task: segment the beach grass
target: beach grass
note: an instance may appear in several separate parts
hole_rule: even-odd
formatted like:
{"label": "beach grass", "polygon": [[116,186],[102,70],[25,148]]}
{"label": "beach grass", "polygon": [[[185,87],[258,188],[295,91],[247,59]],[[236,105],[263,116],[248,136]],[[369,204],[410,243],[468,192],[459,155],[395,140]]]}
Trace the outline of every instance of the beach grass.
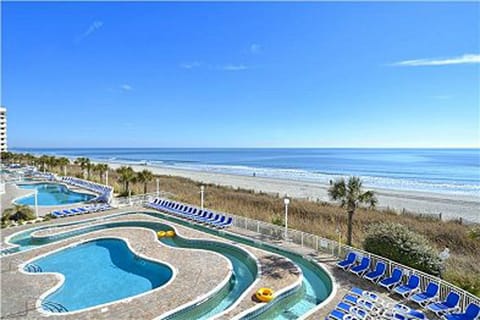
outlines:
{"label": "beach grass", "polygon": [[[400,214],[392,209],[382,210],[358,209],[354,219],[353,245],[362,249],[362,243],[369,225],[383,222],[398,223],[406,226],[411,230],[425,236],[435,248],[441,251],[446,247],[450,248],[451,255],[446,264],[446,268],[443,275],[446,280],[480,297],[480,239],[471,237],[471,226],[461,224],[456,221],[443,221],[430,217],[423,217],[410,213]],[[251,190],[206,184],[205,193],[205,206],[208,208],[271,223],[283,223],[284,204],[279,194],[262,193]],[[319,201],[309,201],[305,199],[292,199],[289,208],[289,227],[314,234],[334,240],[338,240],[337,227],[344,236],[347,225],[347,216],[344,210],[333,204]],[[172,194],[173,199],[200,206],[200,182],[181,177],[161,175],[157,176],[160,180],[160,190]],[[109,170],[109,184],[115,188],[115,192],[119,194],[123,191],[123,185],[118,182],[118,174],[113,170]],[[139,194],[144,192],[144,184],[137,183],[131,186],[133,194]],[[73,164],[69,169],[71,175],[82,176],[80,169]],[[154,178],[147,186],[149,192],[154,192],[156,188],[156,182]],[[92,180],[101,182],[99,176],[91,176]]]}

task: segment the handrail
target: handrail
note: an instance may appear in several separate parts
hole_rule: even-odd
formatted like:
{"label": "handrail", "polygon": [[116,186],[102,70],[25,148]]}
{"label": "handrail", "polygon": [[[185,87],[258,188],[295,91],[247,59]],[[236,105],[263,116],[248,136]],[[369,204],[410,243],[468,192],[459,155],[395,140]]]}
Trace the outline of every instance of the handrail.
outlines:
{"label": "handrail", "polygon": [[[452,284],[438,277],[426,273],[411,267],[399,263],[382,256],[371,253],[364,250],[341,244],[337,241],[325,238],[309,233],[292,229],[288,229],[288,235],[290,241],[303,247],[327,253],[338,258],[343,258],[347,252],[353,251],[362,255],[371,257],[373,266],[376,261],[382,261],[386,263],[388,274],[395,268],[400,268],[404,270],[405,276],[413,273],[420,277],[420,288],[424,291],[430,281],[436,282],[439,286],[439,298],[444,300],[450,291],[456,291],[460,296],[461,300],[460,304],[463,311],[472,302],[480,306],[480,298],[467,291]],[[261,234],[275,238],[283,238],[285,230],[284,228],[270,223],[252,219],[232,214],[227,214],[233,218],[233,226],[238,228],[256,232]],[[150,201],[145,201],[145,205]]]}

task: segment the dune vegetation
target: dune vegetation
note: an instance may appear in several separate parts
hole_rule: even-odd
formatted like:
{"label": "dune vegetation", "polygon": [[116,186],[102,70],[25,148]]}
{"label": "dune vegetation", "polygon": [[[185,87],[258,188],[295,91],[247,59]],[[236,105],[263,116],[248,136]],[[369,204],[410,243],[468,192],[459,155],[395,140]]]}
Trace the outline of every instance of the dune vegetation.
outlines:
{"label": "dune vegetation", "polygon": [[[400,224],[412,232],[417,233],[425,237],[433,248],[439,252],[448,247],[451,255],[447,260],[443,275],[444,279],[480,297],[480,235],[479,226],[464,225],[456,221],[440,221],[436,219],[418,217],[413,214],[400,214],[392,210],[384,210],[357,208],[353,222],[352,245],[361,249],[369,228],[373,224],[387,223]],[[284,206],[279,194],[260,193],[249,190],[206,184],[205,189],[205,206],[212,209],[267,222],[282,224]],[[333,203],[308,201],[303,199],[292,199],[289,208],[289,227],[332,239],[338,239],[337,228],[343,236],[342,241],[346,241],[348,215],[345,210]],[[159,176],[161,191],[167,192],[176,200],[200,206],[200,183],[189,179],[173,176]],[[141,194],[146,190],[154,193],[156,189],[156,179],[144,172],[145,179],[139,179],[129,173],[131,177],[129,188],[133,194]],[[122,171],[109,169],[109,185],[113,186],[117,194],[125,194],[125,176],[121,177]],[[69,176],[85,177],[79,164],[70,163],[66,168]],[[103,182],[103,175],[93,169],[89,179],[99,182]],[[65,168],[47,165],[48,170],[62,174]]]}

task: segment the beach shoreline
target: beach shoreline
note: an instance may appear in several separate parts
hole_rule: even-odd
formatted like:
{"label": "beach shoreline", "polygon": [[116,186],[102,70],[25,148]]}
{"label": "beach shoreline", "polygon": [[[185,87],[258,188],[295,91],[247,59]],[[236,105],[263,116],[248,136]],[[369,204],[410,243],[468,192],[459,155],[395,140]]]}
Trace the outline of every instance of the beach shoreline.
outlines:
{"label": "beach shoreline", "polygon": [[[95,163],[107,163],[113,170],[125,165],[132,167],[136,171],[147,169],[158,175],[176,176],[190,179],[200,183],[211,184],[244,189],[273,194],[277,194],[282,197],[286,195],[290,197],[330,202],[327,191],[330,186],[326,183],[265,177],[241,175],[174,168],[156,165],[134,165],[126,163],[94,160]],[[415,191],[409,191],[374,188],[368,188],[377,192],[378,201],[378,209],[393,209],[399,212],[403,210],[417,214],[423,214],[442,215],[442,220],[461,219],[466,222],[480,223],[480,199],[474,196]]]}

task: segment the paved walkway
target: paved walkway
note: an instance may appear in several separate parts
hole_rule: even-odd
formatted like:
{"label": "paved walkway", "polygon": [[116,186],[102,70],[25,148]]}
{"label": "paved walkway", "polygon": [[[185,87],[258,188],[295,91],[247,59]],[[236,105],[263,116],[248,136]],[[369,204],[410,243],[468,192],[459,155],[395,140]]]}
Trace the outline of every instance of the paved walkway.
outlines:
{"label": "paved walkway", "polygon": [[[135,228],[116,228],[102,230],[78,236],[46,246],[2,258],[2,284],[1,289],[2,297],[2,318],[22,318],[35,319],[45,317],[35,309],[35,302],[40,295],[59,281],[55,276],[42,274],[30,275],[19,272],[18,265],[34,257],[79,241],[87,241],[95,237],[116,236],[128,239],[136,253],[172,264],[177,269],[178,274],[174,281],[167,287],[155,290],[141,298],[133,298],[129,303],[114,303],[105,308],[99,308],[73,315],[58,315],[63,319],[88,319],[135,318],[150,319],[190,302],[214,289],[222,280],[229,276],[230,268],[228,260],[218,254],[196,250],[186,250],[166,247],[156,240],[155,234],[150,230]],[[255,256],[260,263],[261,275],[250,290],[237,302],[235,308],[222,318],[229,319],[233,316],[258,305],[251,297],[259,286],[267,286],[280,290],[301,281],[300,273],[296,266],[287,259],[271,253],[246,246],[241,246]],[[181,237],[213,239],[217,241],[230,242],[223,239],[166,221],[165,223],[174,226]],[[108,221],[159,221],[159,219],[140,214],[113,218]],[[51,231],[40,231],[34,233],[38,237],[64,232],[79,227],[77,226],[55,228]],[[61,219],[61,222],[77,221],[94,215]],[[2,241],[14,231],[7,228],[6,234],[2,234]],[[25,226],[14,228],[16,232],[27,227]],[[106,212],[95,216],[106,216]],[[48,223],[54,225],[57,220]],[[276,262],[273,269],[272,262]],[[34,282],[31,277],[36,277]]]}

